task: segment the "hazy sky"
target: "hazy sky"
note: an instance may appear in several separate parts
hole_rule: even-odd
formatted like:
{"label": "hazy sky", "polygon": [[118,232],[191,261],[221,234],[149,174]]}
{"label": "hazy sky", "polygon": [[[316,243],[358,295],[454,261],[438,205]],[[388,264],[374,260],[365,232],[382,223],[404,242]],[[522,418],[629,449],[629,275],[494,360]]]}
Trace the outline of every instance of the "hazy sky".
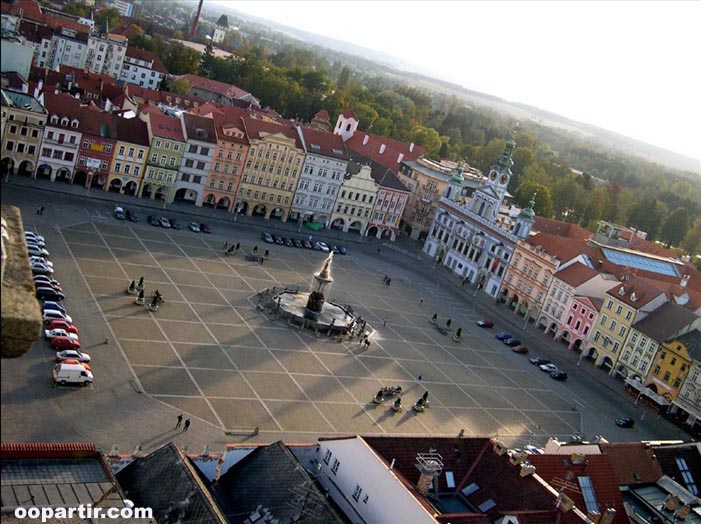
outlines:
{"label": "hazy sky", "polygon": [[545,109],[579,121],[591,123],[701,160],[701,2],[564,2],[366,1],[247,1],[207,0],[207,3],[225,3],[231,8],[311,32],[350,42],[390,54],[467,88]]}

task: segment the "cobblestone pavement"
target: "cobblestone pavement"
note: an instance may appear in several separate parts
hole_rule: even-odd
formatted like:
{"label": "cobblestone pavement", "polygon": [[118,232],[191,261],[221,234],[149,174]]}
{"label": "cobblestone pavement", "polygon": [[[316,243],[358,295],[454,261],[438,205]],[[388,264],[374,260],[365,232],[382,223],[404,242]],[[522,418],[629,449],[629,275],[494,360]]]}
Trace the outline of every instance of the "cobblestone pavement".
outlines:
{"label": "cobblestone pavement", "polygon": [[[42,340],[24,358],[2,363],[2,441],[89,440],[107,449],[116,444],[127,453],[138,444],[148,450],[172,439],[194,448],[236,441],[311,441],[324,434],[435,434],[498,435],[513,442],[543,441],[549,436],[566,437],[579,430],[596,431],[601,417],[605,428],[620,411],[609,397],[618,395],[617,385],[586,363],[580,368],[585,389],[596,383],[597,395],[587,398],[554,381],[502,347],[488,330],[478,330],[473,321],[487,314],[514,332],[518,319],[486,298],[461,287],[448,271],[431,269],[430,260],[419,260],[412,242],[397,242],[398,250],[375,251],[380,243],[349,246],[350,256],[334,258],[332,299],[352,306],[377,329],[370,350],[361,351],[357,343],[338,343],[293,329],[255,309],[255,292],[265,288],[284,286],[306,288],[324,258],[321,253],[274,246],[271,260],[262,266],[222,254],[222,243],[240,238],[246,248],[258,242],[259,228],[224,221],[213,223],[216,235],[208,236],[113,221],[107,217],[117,195],[96,204],[67,193],[49,193],[43,186],[29,196],[15,184],[7,199],[20,204],[26,220],[52,234],[49,247],[61,281],[70,294],[65,303],[81,329],[81,340],[93,359],[97,383],[91,391],[49,388],[50,351]],[[407,406],[429,389],[432,407],[418,416],[410,411],[395,415],[387,405],[375,405],[370,399],[381,385],[402,385]],[[133,304],[133,297],[124,293],[129,281],[144,276],[148,293],[158,288],[167,300],[156,313]],[[442,319],[453,318],[452,328],[464,327],[461,343],[441,334],[427,321],[434,312]],[[558,351],[565,363],[576,357],[528,326],[524,332],[540,346]],[[174,429],[176,416],[182,412],[194,422],[187,434]],[[31,216],[37,202],[46,201],[53,194],[46,216]],[[650,417],[657,425],[648,431],[653,436],[670,430]],[[383,273],[392,274],[392,286],[382,285]]]}

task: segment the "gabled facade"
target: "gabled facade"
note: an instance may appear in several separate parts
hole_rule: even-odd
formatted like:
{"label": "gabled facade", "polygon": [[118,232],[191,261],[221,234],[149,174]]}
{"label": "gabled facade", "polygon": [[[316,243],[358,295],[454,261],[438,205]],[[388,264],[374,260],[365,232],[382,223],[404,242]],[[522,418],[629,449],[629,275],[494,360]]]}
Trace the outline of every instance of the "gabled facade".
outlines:
{"label": "gabled facade", "polygon": [[35,177],[35,173],[47,117],[47,112],[43,105],[31,95],[3,89],[0,93],[0,105],[2,113],[2,120],[5,124],[1,137],[2,143],[0,169],[2,176],[8,177],[12,175]]}
{"label": "gabled facade", "polygon": [[698,361],[701,356],[701,335],[699,331],[700,319],[696,318],[686,329],[693,326],[694,330],[672,338],[664,342],[656,355],[651,367],[651,372],[647,377],[645,385],[671,402],[676,399],[682,386],[688,375],[693,359]]}
{"label": "gabled facade", "polygon": [[141,112],[140,117],[147,123],[149,136],[150,146],[143,182],[140,187],[138,196],[161,199],[172,202],[174,195],[174,188],[185,147],[185,139],[180,118],[165,115],[157,109],[149,108]]}
{"label": "gabled facade", "polygon": [[471,200],[467,201],[463,192],[464,178],[459,169],[454,173],[439,204],[429,231],[423,250],[435,259],[490,296],[497,296],[518,240],[528,237],[534,221],[534,211],[530,208],[523,209],[514,224],[503,222],[499,214],[511,175],[511,154],[516,144],[509,140],[499,160],[490,170],[487,182],[476,189]]}
{"label": "gabled facade", "polygon": [[49,178],[52,182],[58,180],[68,182],[72,181],[82,136],[80,125],[83,111],[80,106],[80,102],[72,97],[46,91],[44,95],[44,103],[48,113],[48,117],[44,133],[38,160],[37,177]]}
{"label": "gabled facade", "polygon": [[391,170],[372,161],[371,168],[371,174],[379,187],[376,202],[367,225],[366,236],[385,239],[394,241],[399,233],[400,222],[411,193]]}
{"label": "gabled facade", "polygon": [[[214,123],[212,119],[187,113],[181,113],[180,118],[186,141],[179,172],[174,187],[174,198],[191,201],[201,205],[203,200],[204,184],[207,174],[210,170],[217,141]],[[222,207],[230,209],[232,201],[228,201]],[[207,203],[215,206],[214,202]]]}
{"label": "gabled facade", "polygon": [[679,342],[683,344],[685,350],[689,357],[690,361],[688,372],[682,383],[679,394],[673,399],[671,413],[686,417],[685,424],[691,428],[696,427],[698,422],[701,418],[701,342],[698,328],[697,329],[679,338]]}
{"label": "gabled facade", "polygon": [[368,223],[378,195],[379,186],[372,177],[370,166],[362,165],[357,173],[348,173],[338,193],[330,219],[330,228],[363,235],[366,231]]}
{"label": "gabled facade", "polygon": [[636,277],[632,277],[610,289],[603,298],[602,308],[599,314],[598,322],[594,329],[594,335],[589,341],[589,348],[586,355],[595,360],[597,365],[613,374],[615,370],[614,365],[620,356],[620,352],[626,341],[632,325],[644,318],[667,301],[664,293]]}
{"label": "gabled facade", "polygon": [[322,222],[327,227],[331,222],[331,216],[337,195],[347,173],[348,155],[342,140],[339,136],[306,127],[298,126],[296,129],[305,151],[305,157],[289,218],[290,220]]}
{"label": "gabled facade", "polygon": [[564,313],[563,320],[559,327],[559,332],[560,340],[566,341],[568,345],[568,349],[575,349],[579,352],[586,345],[598,318],[598,313],[601,307],[602,299],[598,297],[575,295],[568,310]]}
{"label": "gabled facade", "polygon": [[209,115],[214,121],[216,133],[216,144],[210,169],[205,178],[203,197],[203,201],[207,201],[218,207],[226,206],[229,212],[237,213],[241,210],[242,202],[237,199],[239,185],[244,168],[249,147],[242,118],[238,113],[231,113],[222,112]]}
{"label": "gabled facade", "polygon": [[81,127],[83,131],[73,183],[82,185],[87,188],[94,187],[107,190],[107,183],[116,143],[115,117],[111,114],[88,110],[84,110]]}
{"label": "gabled facade", "polygon": [[643,319],[633,324],[619,357],[615,364],[615,373],[622,378],[630,378],[647,384],[652,362],[658,358],[658,352],[666,341],[693,329],[694,323],[698,323],[698,317],[680,306],[672,302],[667,302],[656,309]]}
{"label": "gabled facade", "polygon": [[249,116],[243,116],[244,127],[250,146],[241,180],[239,185],[238,200],[241,204],[240,212],[250,215],[262,216],[267,219],[276,218],[284,222],[288,218],[304,160],[305,154],[296,129],[269,122],[265,122]]}
{"label": "gabled facade", "polygon": [[133,195],[138,194],[144,176],[146,163],[150,146],[147,124],[138,118],[127,119],[121,118],[116,118],[117,140],[115,146],[115,151],[111,165],[107,187],[111,191],[118,191],[122,194]]}

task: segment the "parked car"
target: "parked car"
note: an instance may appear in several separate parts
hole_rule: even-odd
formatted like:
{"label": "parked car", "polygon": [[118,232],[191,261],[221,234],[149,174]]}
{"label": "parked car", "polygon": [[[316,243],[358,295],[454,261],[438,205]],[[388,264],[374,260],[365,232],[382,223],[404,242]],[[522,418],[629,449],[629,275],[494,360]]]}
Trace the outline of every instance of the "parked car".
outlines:
{"label": "parked car", "polygon": [[57,310],[43,310],[43,322],[50,325],[54,320],[62,320],[70,324],[72,323],[72,318],[68,315],[61,312]]}
{"label": "parked car", "polygon": [[30,268],[34,275],[50,275],[54,273],[53,269],[44,264],[40,264],[34,263],[35,264],[30,264]]}
{"label": "parked car", "polygon": [[38,245],[33,245],[33,244],[27,246],[28,251],[28,255],[33,256],[46,257],[50,255],[49,251],[44,248],[39,247]]}
{"label": "parked car", "polygon": [[494,326],[494,322],[490,320],[487,320],[484,319],[476,321],[476,323],[479,327],[486,328],[491,328]]}
{"label": "parked car", "polygon": [[55,319],[48,323],[47,329],[51,330],[56,329],[60,329],[64,330],[69,333],[73,333],[77,334],[78,330],[76,326],[64,320],[60,319]]}
{"label": "parked car", "polygon": [[69,337],[54,337],[50,342],[53,348],[58,350],[73,349],[80,349],[80,343],[77,339],[73,339]]}
{"label": "parked car", "polygon": [[521,341],[513,337],[502,341],[504,344],[510,347],[513,347],[521,345],[522,343]]}
{"label": "parked car", "polygon": [[200,232],[200,229],[199,224],[191,221],[187,223],[189,228],[192,232]]}
{"label": "parked car", "polygon": [[94,378],[91,372],[85,369],[82,365],[59,363],[54,366],[52,374],[54,381],[62,385],[71,384],[79,384],[84,386],[93,382]]}
{"label": "parked car", "polygon": [[49,286],[61,292],[61,286],[59,281],[51,278],[46,275],[34,275],[33,280],[36,286],[43,284],[47,285],[43,287]]}
{"label": "parked car", "polygon": [[71,338],[77,340],[78,340],[78,335],[74,333],[70,333],[63,329],[45,329],[44,332],[45,337],[48,341],[58,336]]}
{"label": "parked car", "polygon": [[126,211],[126,219],[132,222],[138,222],[139,220],[138,215],[134,212],[128,209]]}
{"label": "parked car", "polygon": [[32,239],[34,242],[42,246],[42,248],[44,243],[45,245],[45,237],[34,232],[30,231],[25,231],[24,233],[26,241],[27,240]]}
{"label": "parked car", "polygon": [[525,446],[524,445],[524,450],[527,454],[534,455],[541,455],[545,453],[545,452],[544,448],[540,448],[529,444]]}
{"label": "parked car", "polygon": [[124,209],[120,206],[116,206],[114,209],[114,215],[117,220],[125,220],[126,217]]}
{"label": "parked car", "polygon": [[314,248],[315,250],[319,250],[323,252],[327,253],[330,251],[328,245],[324,242],[319,241],[315,243]]}
{"label": "parked car", "polygon": [[548,364],[543,364],[539,365],[539,369],[550,374],[558,371],[558,367],[551,363],[546,363]]}
{"label": "parked car", "polygon": [[171,228],[176,230],[180,230],[182,226],[178,220],[174,218],[171,218],[169,219]]}
{"label": "parked car", "polygon": [[285,245],[288,247],[294,247],[294,243],[292,239],[290,238],[284,238]]}
{"label": "parked car", "polygon": [[70,349],[57,352],[56,357],[56,362],[60,362],[64,361],[68,359],[74,359],[82,363],[87,363],[91,361],[91,358],[89,354],[81,352],[77,350]]}
{"label": "parked car", "polygon": [[40,248],[45,248],[45,242],[37,240],[36,238],[32,237],[25,237],[25,241],[28,246],[34,246]]}
{"label": "parked car", "polygon": [[550,373],[551,378],[552,378],[559,381],[566,381],[568,377],[567,373],[566,372],[561,370],[560,370],[555,371]]}
{"label": "parked car", "polygon": [[513,338],[511,334],[507,332],[501,332],[496,335],[495,336],[496,339],[500,341],[504,341]]}
{"label": "parked car", "polygon": [[158,226],[160,225],[158,219],[155,217],[151,215],[148,215],[147,217],[147,221],[150,225],[154,226]]}
{"label": "parked car", "polygon": [[91,367],[89,363],[84,362],[80,362],[80,361],[76,359],[69,358],[64,360],[60,363],[78,365],[82,366],[85,370],[90,371],[91,371]]}
{"label": "parked car", "polygon": [[339,254],[344,255],[348,254],[346,249],[343,245],[339,245],[337,246],[336,246],[339,252]]}
{"label": "parked car", "polygon": [[57,301],[64,300],[65,296],[62,292],[58,291],[53,288],[45,287],[37,287],[35,294],[37,299],[42,300],[48,300]]}
{"label": "parked car", "polygon": [[520,345],[516,345],[518,346],[513,346],[512,349],[513,352],[521,354],[525,354],[529,352],[529,351],[528,347]]}
{"label": "parked car", "polygon": [[67,313],[66,309],[60,304],[56,302],[52,301],[45,301],[41,303],[42,312],[44,310],[51,309],[60,311],[65,314]]}
{"label": "parked car", "polygon": [[627,417],[620,417],[616,419],[615,420],[615,424],[623,428],[630,428],[634,427],[635,422],[633,418]]}
{"label": "parked car", "polygon": [[272,236],[274,242],[279,245],[283,245],[284,243],[284,242],[281,237],[275,234],[270,235]]}
{"label": "parked car", "polygon": [[160,226],[164,228],[169,228],[172,226],[171,225],[168,219],[164,217],[159,217],[158,220]]}
{"label": "parked car", "polygon": [[49,267],[53,268],[54,266],[53,262],[49,260],[46,258],[39,256],[30,255],[29,257],[30,263],[37,263],[44,264]]}
{"label": "parked car", "polygon": [[51,289],[58,292],[62,292],[61,286],[52,284],[50,282],[44,281],[36,281],[34,282],[35,286],[35,291],[41,288],[46,288]]}
{"label": "parked car", "polygon": [[201,231],[206,234],[211,234],[212,232],[212,231],[209,225],[205,223],[201,223],[200,226],[199,225]]}
{"label": "parked car", "polygon": [[294,238],[292,239],[295,247],[298,248],[302,248],[304,247],[301,240],[297,238]]}
{"label": "parked car", "polygon": [[269,232],[262,232],[261,235],[262,240],[267,243],[271,244],[274,243],[274,240],[272,236]]}
{"label": "parked car", "polygon": [[550,360],[540,357],[533,357],[529,359],[529,362],[534,365],[541,366],[539,365],[547,364],[551,363]]}

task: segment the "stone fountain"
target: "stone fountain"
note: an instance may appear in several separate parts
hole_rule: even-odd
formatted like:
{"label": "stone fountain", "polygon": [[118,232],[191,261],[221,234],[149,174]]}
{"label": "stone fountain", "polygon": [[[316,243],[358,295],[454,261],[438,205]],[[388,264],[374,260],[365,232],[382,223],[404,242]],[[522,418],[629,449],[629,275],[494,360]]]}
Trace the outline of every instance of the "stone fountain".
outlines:
{"label": "stone fountain", "polygon": [[[331,334],[340,334],[346,332],[347,328],[355,325],[357,317],[348,306],[342,306],[326,299],[334,281],[331,272],[334,253],[330,253],[320,270],[313,275],[310,290],[306,292],[285,290],[273,296],[273,301],[279,315],[293,323],[316,330],[324,330]],[[366,325],[365,331],[373,332],[370,326]]]}

